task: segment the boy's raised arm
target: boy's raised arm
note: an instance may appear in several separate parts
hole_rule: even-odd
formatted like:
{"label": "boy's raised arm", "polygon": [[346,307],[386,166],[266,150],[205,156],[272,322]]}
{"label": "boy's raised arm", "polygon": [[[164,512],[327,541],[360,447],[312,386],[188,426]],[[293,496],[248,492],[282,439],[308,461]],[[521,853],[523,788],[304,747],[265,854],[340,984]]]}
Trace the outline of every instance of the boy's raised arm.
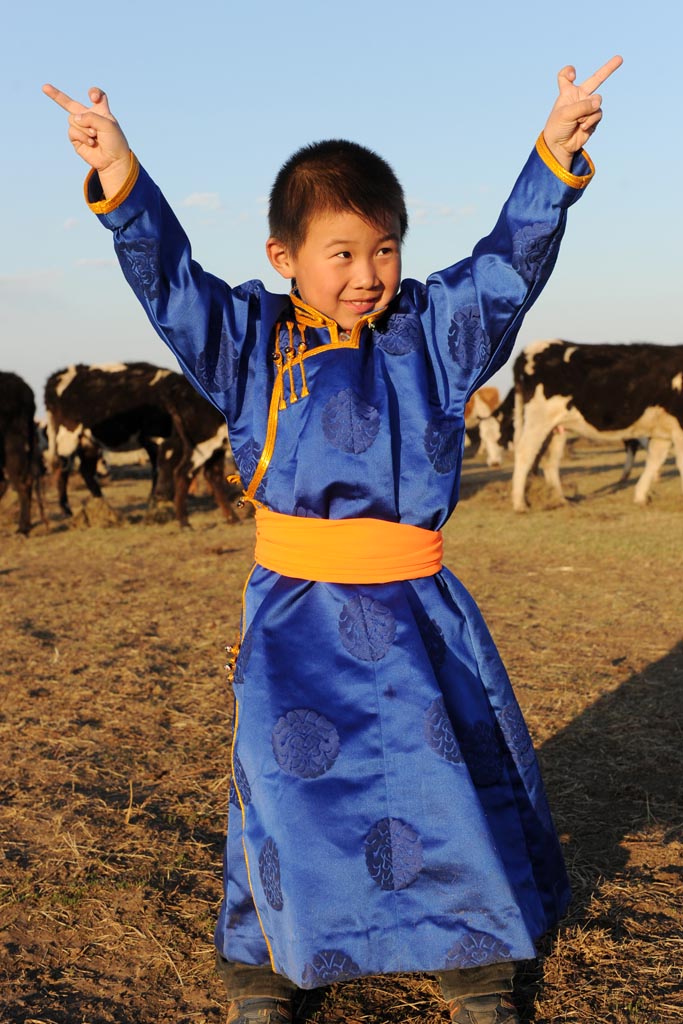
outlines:
{"label": "boy's raised arm", "polygon": [[127,140],[118,123],[111,113],[106,95],[101,89],[94,87],[88,91],[92,105],[89,109],[52,85],[46,83],[43,87],[43,92],[69,114],[68,122],[69,126],[68,136],[79,156],[98,173],[105,198],[113,198],[124,184],[130,170],[131,152]]}
{"label": "boy's raised arm", "polygon": [[623,62],[621,56],[616,55],[579,85],[575,84],[576,72],[572,65],[565,66],[558,74],[559,95],[547,120],[543,133],[546,144],[557,161],[569,172],[575,154],[583,148],[602,118],[601,97],[594,92]]}

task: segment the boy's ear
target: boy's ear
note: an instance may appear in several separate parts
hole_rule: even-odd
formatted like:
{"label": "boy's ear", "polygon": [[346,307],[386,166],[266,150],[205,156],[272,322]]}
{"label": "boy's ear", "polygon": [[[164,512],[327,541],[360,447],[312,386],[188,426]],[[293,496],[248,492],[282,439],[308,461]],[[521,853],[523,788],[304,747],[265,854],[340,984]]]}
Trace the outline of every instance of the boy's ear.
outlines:
{"label": "boy's ear", "polygon": [[277,272],[284,277],[290,279],[295,277],[294,262],[288,247],[277,239],[271,236],[266,243],[266,252],[270,263]]}

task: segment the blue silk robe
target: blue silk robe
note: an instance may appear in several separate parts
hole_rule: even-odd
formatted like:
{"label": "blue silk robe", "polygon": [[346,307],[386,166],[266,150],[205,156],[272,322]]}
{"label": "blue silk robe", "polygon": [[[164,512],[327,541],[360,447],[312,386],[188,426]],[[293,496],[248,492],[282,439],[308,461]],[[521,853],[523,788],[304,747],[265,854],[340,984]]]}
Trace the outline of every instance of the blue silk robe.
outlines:
{"label": "blue silk robe", "polygon": [[[558,920],[569,899],[568,884],[531,740],[495,645],[471,596],[448,569],[419,580],[355,586],[284,577],[256,565],[246,585],[241,646],[233,680],[237,706],[223,904],[216,932],[217,947],[229,960],[270,965],[304,989],[359,975],[405,971],[438,971],[534,957],[536,939]],[[283,374],[283,400],[270,414],[275,446],[263,457],[256,496],[268,508],[291,515],[332,518],[369,517],[439,529],[458,503],[466,399],[510,356],[523,315],[540,292],[554,265],[567,213],[593,172],[585,153],[575,158],[574,175],[561,172],[539,145],[530,156],[492,233],[477,245],[471,257],[431,276],[425,284],[406,279],[383,317],[360,324],[349,339],[309,308],[296,311],[290,296],[269,293],[258,280],[232,288],[194,263],[186,237],[160,192],[142,168],[120,200],[99,202],[97,176],[87,182],[92,208],[112,231],[123,273],[190,380],[226,416],[235,460],[245,486],[252,480],[267,442],[270,400],[279,366],[274,341],[290,364]]]}

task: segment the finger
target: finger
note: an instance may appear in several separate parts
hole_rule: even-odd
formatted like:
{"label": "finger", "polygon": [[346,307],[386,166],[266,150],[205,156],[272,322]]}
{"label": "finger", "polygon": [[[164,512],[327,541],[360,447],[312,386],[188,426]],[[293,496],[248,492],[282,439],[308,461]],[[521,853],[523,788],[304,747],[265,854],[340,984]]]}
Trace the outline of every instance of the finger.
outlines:
{"label": "finger", "polygon": [[94,144],[98,141],[97,133],[93,128],[86,129],[82,129],[76,125],[71,124],[69,128],[68,136],[70,141],[84,143],[88,142]]}
{"label": "finger", "polygon": [[566,91],[574,85],[576,74],[575,68],[571,65],[567,65],[560,70],[557,77],[558,87],[561,94]]}
{"label": "finger", "polygon": [[84,136],[80,136],[75,135],[72,137],[70,133],[70,141],[77,150],[82,147],[87,147],[94,148],[97,144],[97,139]]}
{"label": "finger", "polygon": [[99,143],[96,132],[92,129],[81,129],[78,125],[70,124],[68,132],[69,141],[78,149],[79,146],[92,147],[97,146]]}
{"label": "finger", "polygon": [[593,74],[582,83],[580,88],[586,92],[591,93],[596,89],[621,66],[623,62],[623,58],[619,55],[615,55]]}
{"label": "finger", "polygon": [[111,112],[109,107],[107,95],[103,90],[97,87],[94,87],[89,90],[89,97],[92,103],[99,108],[98,113],[111,117]]}
{"label": "finger", "polygon": [[603,117],[602,110],[599,110],[592,115],[580,121],[580,126],[582,130],[591,135]]}
{"label": "finger", "polygon": [[72,114],[69,118],[69,124],[82,129],[88,129],[93,128],[95,132],[100,131],[112,130],[112,116],[106,117],[91,110],[83,108],[83,110]]}
{"label": "finger", "polygon": [[87,108],[82,104],[74,100],[66,94],[50,84],[45,84],[42,88],[43,93],[50,98],[66,111],[73,114],[85,111]]}
{"label": "finger", "polygon": [[561,118],[564,123],[579,122],[593,115],[599,109],[601,102],[601,98],[598,94],[567,104],[561,107],[559,111]]}

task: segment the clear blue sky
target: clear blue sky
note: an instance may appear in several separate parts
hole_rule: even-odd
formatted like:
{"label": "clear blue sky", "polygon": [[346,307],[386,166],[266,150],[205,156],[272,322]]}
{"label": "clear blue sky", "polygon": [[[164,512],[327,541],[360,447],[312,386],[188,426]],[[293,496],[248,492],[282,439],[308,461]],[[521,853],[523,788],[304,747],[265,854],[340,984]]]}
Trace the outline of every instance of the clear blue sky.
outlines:
{"label": "clear blue sky", "polygon": [[[195,256],[206,268],[234,283],[257,276],[278,291],[283,283],[268,269],[264,252],[266,196],[279,165],[299,144],[340,135],[372,146],[391,162],[405,186],[412,221],[404,252],[404,275],[420,278],[463,257],[491,227],[555,99],[557,70],[573,62],[581,79],[617,52],[626,63],[603,87],[605,117],[588,149],[597,166],[596,178],[572,213],[561,257],[550,283],[522,328],[517,348],[539,338],[561,336],[572,340],[681,342],[681,271],[683,142],[680,56],[683,8],[670,0],[631,5],[618,0],[576,6],[532,0],[462,3],[457,0],[347,0],[343,3],[205,0],[179,6],[152,0],[124,1],[114,5],[11,3],[4,13],[0,98],[4,136],[0,169],[3,243],[0,255],[0,368],[19,372],[33,387],[40,406],[46,376],[69,363],[145,359],[168,367],[175,364],[123,283],[108,236],[82,203],[83,166],[66,140],[65,115],[39,91],[46,80],[85,102],[88,85],[103,86],[135,152],[163,189],[192,239]],[[509,370],[496,378],[503,389],[510,384]]]}

